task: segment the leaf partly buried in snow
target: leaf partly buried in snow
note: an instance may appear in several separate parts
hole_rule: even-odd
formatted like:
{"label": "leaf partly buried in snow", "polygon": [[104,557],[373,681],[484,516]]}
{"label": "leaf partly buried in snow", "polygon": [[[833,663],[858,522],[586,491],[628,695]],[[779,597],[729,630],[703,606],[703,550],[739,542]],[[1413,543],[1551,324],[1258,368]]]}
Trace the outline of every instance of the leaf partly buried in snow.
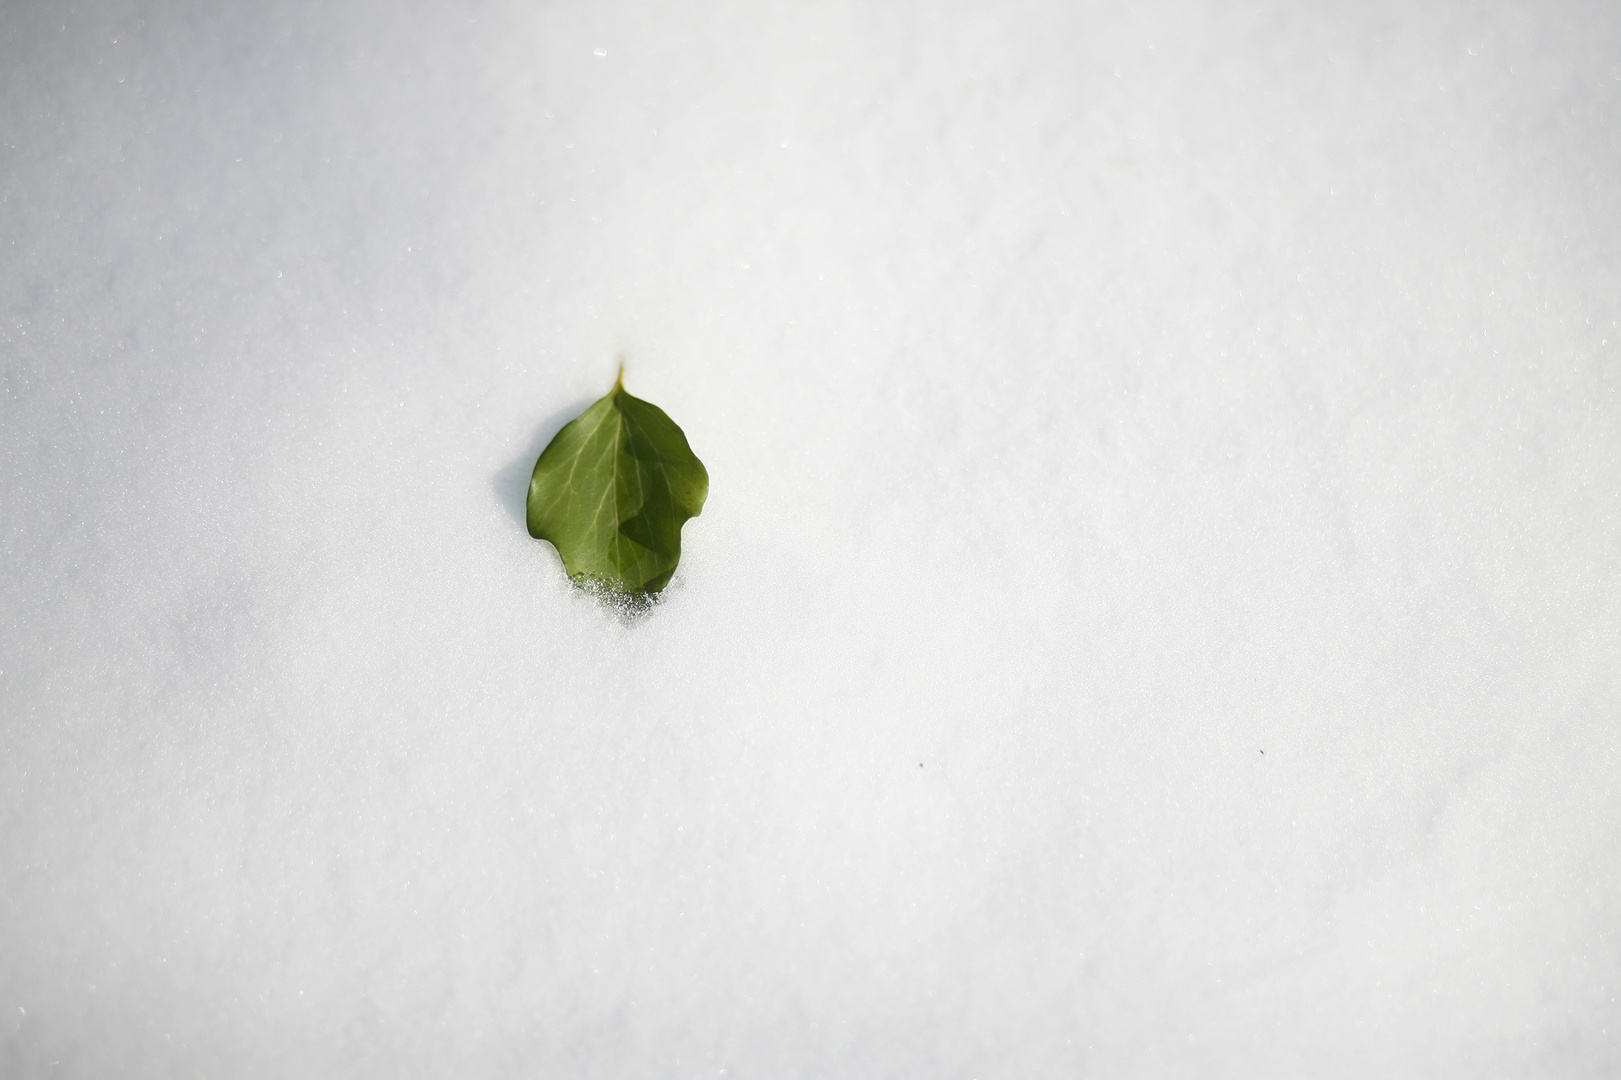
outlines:
{"label": "leaf partly buried in snow", "polygon": [[527,502],[527,525],[531,535],[556,546],[572,579],[630,594],[658,592],[666,586],[679,561],[681,525],[701,512],[708,490],[707,470],[692,452],[682,431],[660,408],[624,392],[621,375],[611,391],[562,428],[535,462]]}

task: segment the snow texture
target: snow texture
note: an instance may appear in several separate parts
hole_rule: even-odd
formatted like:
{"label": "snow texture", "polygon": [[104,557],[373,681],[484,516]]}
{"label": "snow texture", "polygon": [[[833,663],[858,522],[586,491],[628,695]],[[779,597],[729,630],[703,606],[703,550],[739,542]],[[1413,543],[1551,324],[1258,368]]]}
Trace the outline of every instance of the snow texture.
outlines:
{"label": "snow texture", "polygon": [[[1613,3],[811,2],[4,2],[0,28],[0,1077],[419,1078],[1602,1077],[1621,1067],[1621,10]],[[678,420],[713,479],[666,602],[628,623],[566,584],[555,552],[524,531],[526,475],[551,434],[611,385],[621,353],[628,387]]]}

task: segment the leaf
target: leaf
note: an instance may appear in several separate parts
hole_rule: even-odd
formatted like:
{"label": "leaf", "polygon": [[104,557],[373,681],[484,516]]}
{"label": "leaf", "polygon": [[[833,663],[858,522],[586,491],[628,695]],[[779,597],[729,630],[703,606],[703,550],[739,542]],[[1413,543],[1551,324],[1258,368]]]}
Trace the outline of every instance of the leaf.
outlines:
{"label": "leaf", "polygon": [[691,451],[683,431],[658,407],[630,395],[622,387],[623,368],[612,390],[561,429],[538,458],[531,479],[527,503],[527,524],[531,536],[551,542],[560,553],[566,571],[574,581],[629,594],[655,593],[665,588],[679,561],[682,524],[700,513],[708,492],[707,470]]}

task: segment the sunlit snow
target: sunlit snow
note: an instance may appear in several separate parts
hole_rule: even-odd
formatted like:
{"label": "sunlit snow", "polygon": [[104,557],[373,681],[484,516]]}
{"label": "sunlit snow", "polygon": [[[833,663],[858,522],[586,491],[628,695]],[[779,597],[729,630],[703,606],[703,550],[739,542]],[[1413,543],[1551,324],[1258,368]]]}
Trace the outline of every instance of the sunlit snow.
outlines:
{"label": "sunlit snow", "polygon": [[[495,1078],[1600,1077],[1621,1073],[1621,17],[1614,3],[831,3],[15,2],[0,6],[0,1078]],[[552,433],[610,387],[622,356],[627,388],[677,417],[712,481],[664,603],[628,621],[566,584],[556,553],[525,532],[527,474]]]}

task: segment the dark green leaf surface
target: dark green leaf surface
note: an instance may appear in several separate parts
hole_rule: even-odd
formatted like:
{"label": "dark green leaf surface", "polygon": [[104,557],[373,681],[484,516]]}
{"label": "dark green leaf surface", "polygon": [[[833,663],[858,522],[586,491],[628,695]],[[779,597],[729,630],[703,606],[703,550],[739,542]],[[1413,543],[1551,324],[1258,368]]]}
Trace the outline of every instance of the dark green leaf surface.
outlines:
{"label": "dark green leaf surface", "polygon": [[612,390],[560,430],[536,461],[527,500],[527,524],[531,536],[549,541],[558,549],[570,578],[627,593],[651,593],[663,589],[679,562],[681,529],[686,520],[700,513],[708,490],[707,470],[692,452],[682,431],[660,408],[624,392],[622,374]]}

